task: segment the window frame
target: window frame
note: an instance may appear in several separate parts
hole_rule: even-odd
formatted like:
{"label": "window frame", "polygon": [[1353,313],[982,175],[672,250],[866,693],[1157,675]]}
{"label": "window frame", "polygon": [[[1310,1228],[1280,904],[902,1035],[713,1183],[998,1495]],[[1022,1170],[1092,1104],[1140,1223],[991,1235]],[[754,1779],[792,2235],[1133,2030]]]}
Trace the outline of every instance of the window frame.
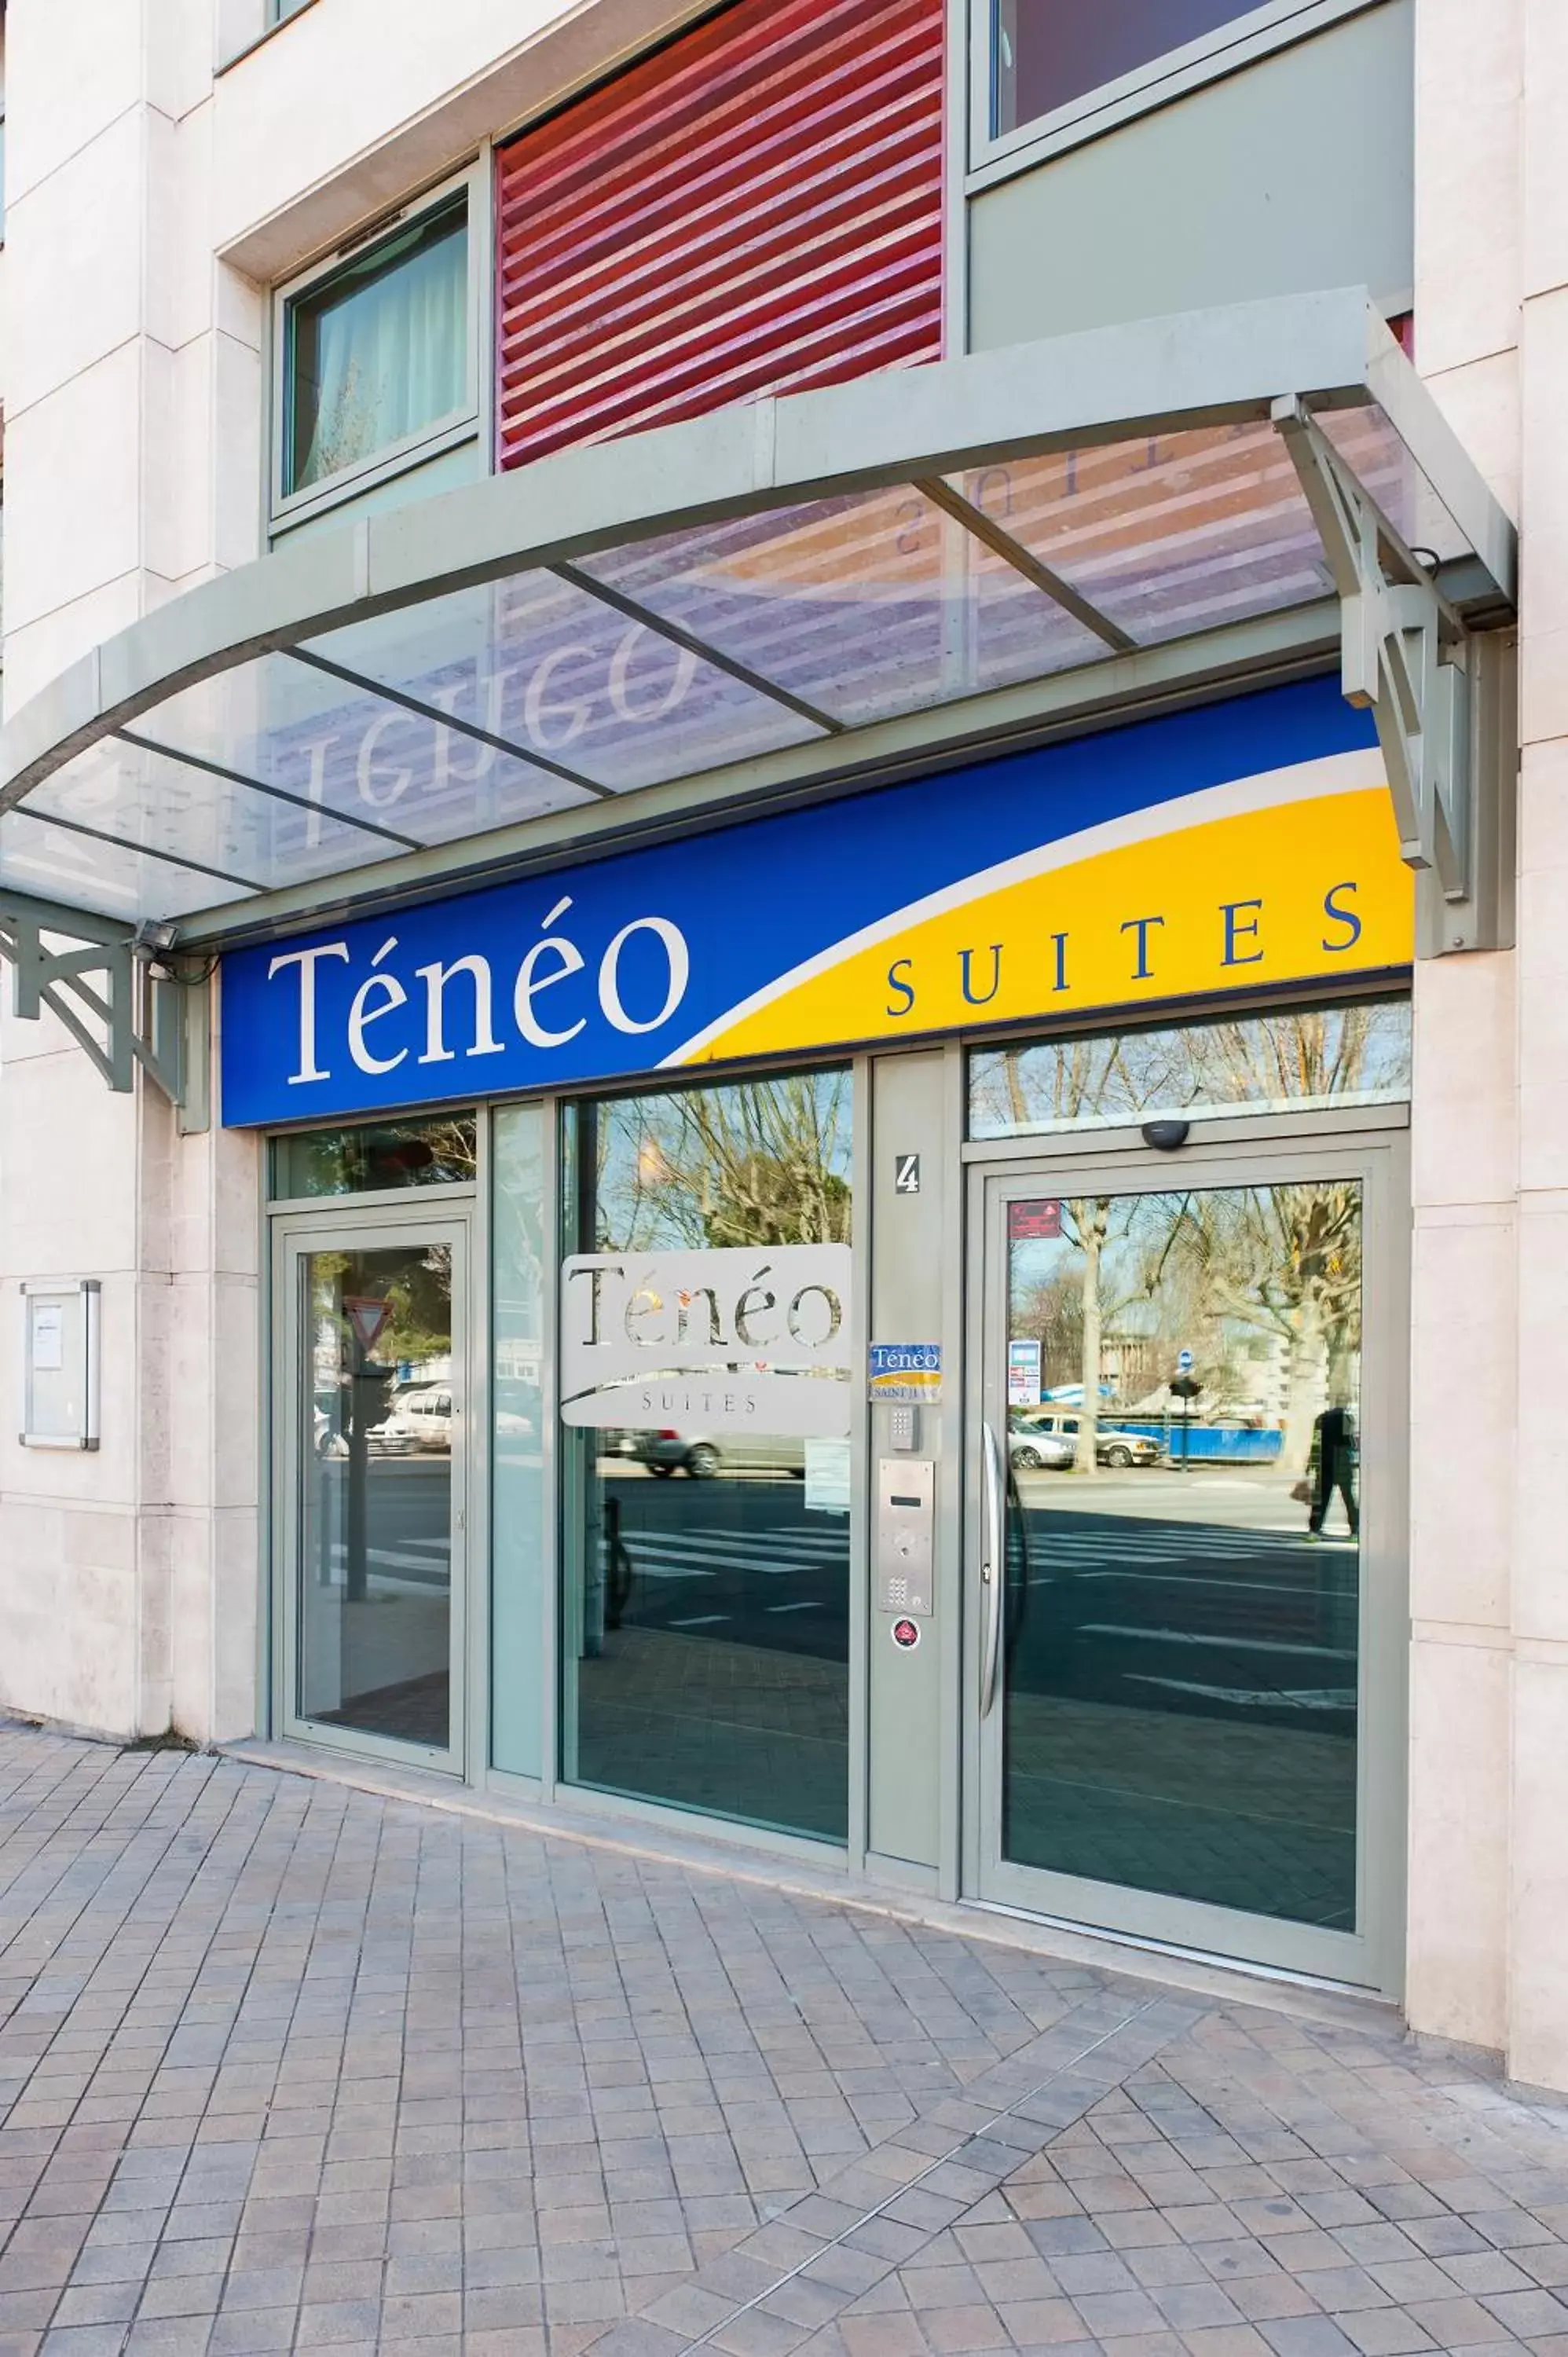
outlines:
{"label": "window frame", "polygon": [[1009,133],[993,132],[997,45],[995,0],[967,0],[969,29],[969,132],[965,189],[972,195],[1103,135],[1354,16],[1388,4],[1390,0],[1262,0],[1229,24],[1163,54]]}
{"label": "window frame", "polygon": [[316,5],[316,0],[216,0],[214,76],[220,77],[271,40],[273,37]]}
{"label": "window frame", "polygon": [[[487,252],[489,242],[488,179],[481,156],[376,221],[371,234],[360,233],[273,288],[270,310],[271,389],[267,467],[269,522],[274,533],[341,504],[451,449],[479,439],[485,396],[481,355],[489,331]],[[467,238],[467,325],[463,404],[442,418],[296,491],[285,491],[293,307],[352,264],[374,255],[378,248],[444,210],[463,199]]]}

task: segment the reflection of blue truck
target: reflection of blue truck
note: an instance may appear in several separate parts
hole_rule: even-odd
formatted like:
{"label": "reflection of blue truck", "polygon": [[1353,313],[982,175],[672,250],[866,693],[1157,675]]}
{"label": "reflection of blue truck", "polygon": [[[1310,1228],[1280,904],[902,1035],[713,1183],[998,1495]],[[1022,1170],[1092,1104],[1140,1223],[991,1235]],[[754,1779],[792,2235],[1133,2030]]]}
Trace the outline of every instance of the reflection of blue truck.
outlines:
{"label": "reflection of blue truck", "polygon": [[1176,1416],[1170,1420],[1124,1417],[1116,1419],[1122,1429],[1152,1436],[1166,1448],[1173,1461],[1184,1458],[1189,1463],[1271,1464],[1280,1459],[1284,1437],[1279,1427],[1256,1428],[1226,1424],[1208,1425],[1193,1419],[1183,1435],[1183,1419]]}
{"label": "reflection of blue truck", "polygon": [[[1234,1420],[1208,1421],[1200,1401],[1190,1418],[1173,1413],[1121,1412],[1107,1396],[1101,1399],[1099,1422],[1101,1435],[1113,1428],[1117,1436],[1138,1437],[1153,1441],[1167,1462],[1268,1465],[1278,1461],[1283,1453],[1283,1433],[1278,1426],[1255,1426]],[[1036,1408],[1014,1410],[1009,1421],[1015,1430],[1042,1424],[1076,1437],[1082,1388],[1074,1384],[1047,1392]]]}
{"label": "reflection of blue truck", "polygon": [[[1184,1420],[1178,1415],[1123,1415],[1103,1405],[1099,1418],[1099,1461],[1117,1468],[1131,1463],[1266,1465],[1277,1462],[1283,1454],[1283,1434],[1278,1426],[1255,1427],[1234,1423],[1207,1423],[1195,1416],[1187,1425],[1184,1440]],[[1017,1436],[1048,1430],[1076,1441],[1079,1415],[1049,1403],[1037,1409],[1014,1409],[1009,1415],[1009,1429]],[[1128,1443],[1151,1442],[1155,1452],[1133,1458]]]}

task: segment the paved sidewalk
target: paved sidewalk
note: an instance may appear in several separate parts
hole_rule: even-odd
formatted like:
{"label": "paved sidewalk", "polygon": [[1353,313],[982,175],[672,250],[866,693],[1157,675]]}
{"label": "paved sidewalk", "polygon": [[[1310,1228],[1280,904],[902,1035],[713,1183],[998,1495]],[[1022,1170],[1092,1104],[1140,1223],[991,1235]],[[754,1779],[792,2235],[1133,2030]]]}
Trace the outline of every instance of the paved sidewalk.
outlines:
{"label": "paved sidewalk", "polygon": [[946,2357],[1016,2348],[1066,2357],[1395,2357],[1419,2350],[1568,2352],[1568,2112],[1519,2103],[1477,2068],[1382,2034],[1203,1998],[691,1869],[225,1760],[91,1746],[0,1722],[0,2357],[391,2351],[428,2357],[673,2357],[696,2347],[747,2357]]}

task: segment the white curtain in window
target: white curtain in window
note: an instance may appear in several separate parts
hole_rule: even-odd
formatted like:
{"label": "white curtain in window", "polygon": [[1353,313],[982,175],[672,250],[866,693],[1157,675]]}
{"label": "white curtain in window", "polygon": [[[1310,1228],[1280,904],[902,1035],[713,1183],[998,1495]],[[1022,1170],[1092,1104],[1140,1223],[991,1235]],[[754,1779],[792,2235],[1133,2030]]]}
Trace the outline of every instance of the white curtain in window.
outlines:
{"label": "white curtain in window", "polygon": [[349,286],[339,284],[318,298],[302,297],[295,311],[293,341],[294,467],[289,489],[298,490],[366,460],[467,405],[467,229],[461,218],[422,231],[418,243]]}

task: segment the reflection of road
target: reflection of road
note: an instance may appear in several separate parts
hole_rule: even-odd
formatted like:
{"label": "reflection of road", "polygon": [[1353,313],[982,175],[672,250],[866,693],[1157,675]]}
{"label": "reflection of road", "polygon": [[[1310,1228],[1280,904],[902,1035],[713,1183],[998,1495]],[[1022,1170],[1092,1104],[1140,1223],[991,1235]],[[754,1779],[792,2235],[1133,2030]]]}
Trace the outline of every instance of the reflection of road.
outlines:
{"label": "reflection of road", "polygon": [[[803,1484],[789,1478],[757,1474],[659,1480],[628,1462],[602,1460],[606,1500],[619,1504],[621,1535],[632,1573],[621,1616],[622,1624],[841,1661],[848,1654],[848,1517],[806,1512]],[[450,1577],[450,1460],[444,1454],[371,1461],[367,1484],[368,1575],[373,1593],[447,1586]],[[338,1578],[345,1568],[346,1465],[322,1460],[323,1505]]]}
{"label": "reflection of road", "polygon": [[848,1517],[807,1512],[803,1483],[787,1477],[723,1476],[707,1480],[650,1479],[628,1466],[624,1480],[610,1459],[601,1463],[607,1502],[619,1504],[621,1538],[631,1565],[630,1587],[622,1612],[622,1624],[843,1661],[847,1655],[848,1589]]}
{"label": "reflection of road", "polygon": [[[371,1458],[366,1469],[367,1573],[372,1592],[394,1592],[400,1587],[446,1587],[450,1581],[450,1459],[446,1454],[403,1458]],[[344,1459],[318,1459],[322,1514],[333,1539],[332,1559],[339,1579],[345,1571],[349,1466]]]}
{"label": "reflection of road", "polygon": [[[1014,1563],[1009,1663],[1015,1691],[1331,1727],[1348,1720],[1355,1691],[1357,1551],[1339,1537],[1319,1546],[1306,1542],[1304,1512],[1277,1470],[1181,1474],[1164,1472],[1024,1475],[1019,1481],[1028,1566]],[[848,1517],[808,1512],[802,1483],[765,1474],[657,1480],[631,1463],[601,1459],[604,1499],[619,1507],[621,1537],[631,1569],[621,1624],[838,1661],[846,1658],[849,1585]],[[371,1462],[367,1489],[369,1573],[374,1590],[443,1587],[449,1583],[450,1459],[431,1456]],[[328,1459],[319,1466],[336,1569],[342,1577],[346,1466]]]}
{"label": "reflection of road", "polygon": [[1012,1565],[1009,1683],[1018,1691],[1333,1728],[1349,1722],[1355,1700],[1358,1553],[1341,1528],[1323,1544],[1308,1541],[1305,1512],[1277,1469],[1105,1474],[1091,1481],[1070,1476],[1025,1476],[1019,1483],[1027,1559]]}
{"label": "reflection of road", "polygon": [[1102,1470],[1092,1479],[1056,1472],[1023,1473],[1016,1478],[1026,1508],[1030,1513],[1061,1510],[1116,1517],[1176,1521],[1268,1531],[1299,1531],[1305,1526],[1306,1510],[1289,1497],[1290,1480],[1274,1467],[1253,1469],[1239,1467],[1227,1469],[1202,1469],[1185,1473],[1170,1469],[1121,1471]]}

